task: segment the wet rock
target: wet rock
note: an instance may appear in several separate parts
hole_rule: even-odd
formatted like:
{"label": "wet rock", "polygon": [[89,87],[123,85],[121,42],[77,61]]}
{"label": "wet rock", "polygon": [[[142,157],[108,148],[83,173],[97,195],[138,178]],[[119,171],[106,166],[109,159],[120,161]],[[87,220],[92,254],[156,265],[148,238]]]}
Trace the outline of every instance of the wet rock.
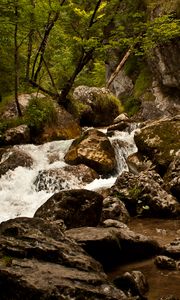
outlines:
{"label": "wet rock", "polygon": [[5,174],[7,171],[12,170],[20,166],[29,168],[33,165],[33,161],[31,157],[27,154],[21,150],[14,148],[10,148],[12,149],[6,149],[1,159],[0,166],[0,176]]}
{"label": "wet rock", "polygon": [[129,121],[127,120],[131,121],[130,120],[127,114],[125,113],[123,113],[118,116],[113,120],[113,124],[116,124],[122,121]]}
{"label": "wet rock", "polygon": [[135,141],[139,152],[146,155],[156,166],[159,173],[164,175],[169,165],[174,159],[178,154],[179,149],[180,131],[180,120],[179,116],[171,118],[165,118],[155,121],[151,122],[147,125],[135,133]]}
{"label": "wet rock", "polygon": [[125,206],[125,204],[116,197],[114,197],[108,196],[110,197],[106,197],[103,201],[103,207],[102,211],[101,220],[102,222],[107,219],[112,219],[117,220],[121,222],[127,223],[129,221],[130,217],[128,212]]}
{"label": "wet rock", "polygon": [[176,198],[180,203],[180,155],[176,157],[175,158],[171,163],[169,166],[167,171],[164,177],[163,176],[164,184],[164,188],[168,191],[172,193],[172,195],[176,197]]}
{"label": "wet rock", "polygon": [[173,259],[166,256],[165,256],[159,255],[161,256],[157,256],[155,259],[155,263],[158,268],[163,269],[172,270],[176,270],[176,261]]}
{"label": "wet rock", "polygon": [[180,238],[177,238],[169,244],[164,247],[163,254],[164,254],[178,260],[180,260]]}
{"label": "wet rock", "polygon": [[63,219],[65,224],[68,228],[72,228],[84,226],[97,226],[100,220],[102,208],[103,197],[99,194],[95,192],[87,190],[76,190],[62,191],[55,194],[44,203],[36,212],[34,216],[42,218],[45,220],[49,220],[53,221],[56,220]]}
{"label": "wet rock", "polygon": [[84,86],[79,86],[74,90],[73,95],[74,101],[78,102],[81,107],[81,111],[79,114],[80,123],[84,126],[106,126],[112,123],[115,117],[118,116],[122,109],[121,108],[120,100],[117,99],[109,90],[105,88],[101,88]]}
{"label": "wet rock", "polygon": [[79,299],[88,300],[112,300],[127,299],[124,293],[116,288],[107,281],[105,274],[94,272],[86,272],[69,268],[60,265],[34,260],[36,259],[30,260],[26,259],[22,260],[17,259],[13,259],[11,266],[6,266],[0,268],[0,277],[1,283],[0,287],[1,299],[11,299],[15,300],[24,299],[28,300],[37,299],[50,300],[48,299],[59,300]]}
{"label": "wet rock", "polygon": [[143,171],[150,169],[154,166],[153,165],[151,161],[147,159],[148,158],[142,155],[138,152],[137,153],[131,154],[127,159],[127,164],[130,172],[136,175],[140,172]]}
{"label": "wet rock", "polygon": [[62,228],[62,224],[58,222],[53,223],[39,218],[33,218],[19,217],[21,218],[12,219],[7,221],[0,224],[0,251],[1,257],[5,256],[31,259],[33,258],[40,260],[47,261],[53,263],[62,264],[68,267],[75,267],[78,269],[87,271],[92,270],[101,271],[101,266],[97,264],[94,260],[90,259],[84,251],[73,241],[64,235]]}
{"label": "wet rock", "polygon": [[166,296],[162,297],[158,300],[180,300],[180,298],[176,298],[178,297],[171,295]]}
{"label": "wet rock", "polygon": [[137,259],[141,259],[145,258],[152,256],[156,253],[159,253],[160,248],[157,242],[147,237],[140,234],[136,234],[127,227],[121,228],[113,228],[115,227],[101,228],[89,227],[77,228],[71,229],[66,231],[66,235],[71,238],[77,241],[79,245],[83,247],[87,253],[97,260],[102,264],[105,269],[110,269],[120,263],[128,261],[133,261]]}
{"label": "wet rock", "polygon": [[107,129],[107,132],[116,131],[114,130],[123,131],[130,129],[130,126],[129,121],[121,121],[119,122],[109,126]]}
{"label": "wet rock", "polygon": [[[125,273],[121,276],[114,279],[114,281],[113,281],[116,286],[121,289],[125,292],[128,293],[130,292],[132,296],[138,296],[142,297],[148,292],[149,288],[147,280],[143,273],[139,271],[130,271],[132,272],[127,272]],[[143,297],[142,299],[144,299]]]}
{"label": "wet rock", "polygon": [[35,186],[37,191],[43,190],[47,190],[49,192],[57,192],[61,190],[73,188],[82,187],[88,183],[92,182],[94,179],[99,178],[99,175],[92,169],[82,164],[81,164],[77,166],[66,166],[62,168],[48,169],[49,170],[40,171],[34,183]]}
{"label": "wet rock", "polygon": [[2,300],[12,299],[15,300],[24,299],[28,300],[37,299],[63,299],[83,299],[110,300],[127,299],[124,293],[116,288],[108,281],[107,277],[103,272],[101,265],[92,258],[87,255],[87,253],[72,240],[65,236],[57,222],[49,222],[45,220],[37,218],[17,218],[0,224],[0,292]]}
{"label": "wet rock", "polygon": [[124,202],[131,216],[137,215],[159,217],[178,217],[180,214],[180,206],[176,199],[172,195],[167,193],[162,187],[163,181],[161,177],[154,171],[145,171],[141,172],[137,175],[127,172],[123,172],[117,179],[114,185],[111,189],[111,195],[114,195]]}
{"label": "wet rock", "polygon": [[6,130],[3,136],[3,144],[6,145],[12,145],[21,144],[25,144],[30,142],[30,130],[28,126],[26,125],[19,125],[19,126]]}
{"label": "wet rock", "polygon": [[119,221],[112,219],[105,219],[107,220],[103,221],[101,225],[104,227],[110,227],[119,228],[128,229],[128,226],[125,224]]}
{"label": "wet rock", "polygon": [[115,169],[116,165],[115,155],[114,150],[109,140],[104,133],[94,129],[90,129],[84,133],[81,137],[75,140],[70,147],[69,150],[65,156],[65,162],[71,165],[84,164],[95,170],[98,174],[106,174],[111,172]]}

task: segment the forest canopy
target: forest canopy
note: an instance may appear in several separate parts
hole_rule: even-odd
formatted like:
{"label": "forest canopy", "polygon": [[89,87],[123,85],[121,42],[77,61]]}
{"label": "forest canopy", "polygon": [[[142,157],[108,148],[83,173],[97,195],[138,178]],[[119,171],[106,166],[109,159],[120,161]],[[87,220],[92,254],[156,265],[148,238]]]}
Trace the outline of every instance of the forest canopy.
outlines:
{"label": "forest canopy", "polygon": [[20,91],[28,90],[30,88],[35,88],[40,90],[56,99],[61,105],[65,102],[67,97],[73,86],[81,84],[86,84],[92,86],[101,86],[105,85],[105,66],[107,59],[110,50],[118,48],[122,58],[130,48],[135,55],[144,56],[154,47],[159,43],[164,43],[180,35],[180,28],[178,19],[175,12],[168,12],[153,17],[149,15],[148,9],[148,5],[152,5],[154,1],[114,0],[79,0],[75,1],[71,0],[1,0],[0,9],[0,19],[1,23],[0,32],[0,71],[1,75],[0,82],[0,92],[1,96],[12,94],[14,92],[17,105],[18,101],[17,96]]}

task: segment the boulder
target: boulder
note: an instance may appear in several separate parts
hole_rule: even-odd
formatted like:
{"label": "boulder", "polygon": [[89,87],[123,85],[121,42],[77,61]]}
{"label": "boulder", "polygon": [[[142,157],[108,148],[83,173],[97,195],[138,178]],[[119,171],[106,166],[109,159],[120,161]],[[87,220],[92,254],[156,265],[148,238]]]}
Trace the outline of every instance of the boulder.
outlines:
{"label": "boulder", "polygon": [[126,223],[129,221],[130,217],[125,205],[119,198],[115,197],[107,196],[103,201],[103,205],[101,218],[101,222],[105,221],[107,219],[117,220],[121,222]]}
{"label": "boulder", "polygon": [[62,140],[73,139],[77,137],[81,134],[81,128],[78,123],[70,113],[62,107],[54,103],[55,108],[56,112],[56,120],[54,124],[50,126],[48,125],[43,128],[43,129],[35,139],[35,142],[42,144],[43,143],[55,140]]}
{"label": "boulder", "polygon": [[[149,288],[147,280],[144,274],[140,271],[137,271],[136,270],[129,272],[125,272],[122,276],[118,277],[116,277],[113,281],[116,286],[121,289],[125,292],[127,293],[130,292],[132,296],[138,296],[142,297],[148,292]],[[143,299],[145,298],[141,298],[139,299]]]}
{"label": "boulder", "polygon": [[180,260],[180,238],[176,238],[175,240],[165,246],[163,250],[163,254],[178,260]]}
{"label": "boulder", "polygon": [[55,194],[44,203],[35,213],[35,217],[39,217],[45,220],[50,220],[52,221],[62,219],[67,227],[68,228],[72,228],[84,226],[94,226],[98,225],[101,216],[102,206],[103,197],[99,194],[95,192],[87,190],[76,190],[62,191]]}
{"label": "boulder", "polygon": [[28,300],[37,299],[52,299],[57,300],[70,299],[79,300],[77,299],[92,300],[112,300],[127,299],[124,293],[116,288],[109,282],[107,277],[104,273],[100,264],[92,258],[88,256],[86,252],[73,241],[64,235],[59,222],[51,222],[37,218],[15,218],[17,219],[7,221],[0,224],[0,289],[1,299],[11,299],[15,300],[24,299]]}
{"label": "boulder", "polygon": [[164,187],[167,191],[172,193],[172,195],[176,197],[176,198],[180,203],[180,155],[176,157],[175,158],[171,163],[169,166],[165,175],[163,178],[164,182]]}
{"label": "boulder", "polygon": [[87,131],[80,137],[73,142],[65,156],[65,162],[71,165],[84,164],[95,170],[98,174],[107,174],[112,172],[116,168],[116,164],[115,153],[113,148],[109,140],[105,134],[95,129],[91,129]]}
{"label": "boulder", "polygon": [[162,188],[163,182],[162,178],[153,170],[141,172],[137,175],[127,172],[123,172],[117,179],[115,183],[111,189],[111,195],[114,195],[124,202],[131,216],[136,215],[156,217],[180,217],[180,205],[174,197],[170,194],[169,194]]}
{"label": "boulder", "polygon": [[27,154],[21,150],[17,148],[9,148],[11,149],[6,149],[6,150],[3,155],[0,164],[0,176],[4,175],[7,171],[12,170],[20,166],[23,167],[30,168],[33,164],[33,159]]}
{"label": "boulder", "polygon": [[159,252],[160,248],[157,242],[146,236],[140,235],[142,234],[137,234],[129,229],[126,225],[118,228],[112,227],[103,228],[87,227],[70,229],[66,231],[66,235],[70,238],[74,239],[79,245],[83,247],[86,252],[101,263],[106,271],[121,263],[132,261],[139,259],[147,258],[152,256]]}
{"label": "boulder", "polygon": [[129,121],[120,121],[120,122],[113,124],[109,126],[108,125],[107,132],[116,131],[114,130],[120,131],[124,131],[130,129],[130,125]]}
{"label": "boulder", "polygon": [[6,130],[4,134],[3,135],[3,144],[6,145],[12,145],[21,144],[25,144],[30,142],[30,131],[28,126],[26,125],[19,125],[19,126]]}
{"label": "boulder", "polygon": [[81,109],[78,113],[78,115],[80,122],[83,126],[105,126],[110,124],[113,122],[114,118],[118,116],[122,110],[121,104],[119,100],[106,88],[102,88],[83,86],[78,86],[73,93],[73,101],[78,104],[76,105],[81,107]]}
{"label": "boulder", "polygon": [[135,133],[135,141],[139,152],[147,156],[156,166],[158,171],[162,176],[166,172],[169,165],[174,159],[178,154],[179,150],[180,130],[180,115],[172,118],[165,118],[151,122],[141,129]]}
{"label": "boulder", "polygon": [[161,269],[174,270],[176,270],[177,266],[176,265],[176,261],[173,259],[166,256],[161,255],[156,257],[154,263],[155,261],[156,266]]}
{"label": "boulder", "polygon": [[68,165],[62,168],[51,169],[40,171],[34,183],[35,186],[37,191],[46,190],[52,192],[57,192],[61,190],[73,188],[82,187],[88,183],[92,182],[94,179],[99,178],[98,174],[92,169],[82,164],[81,164],[77,166],[70,166]]}

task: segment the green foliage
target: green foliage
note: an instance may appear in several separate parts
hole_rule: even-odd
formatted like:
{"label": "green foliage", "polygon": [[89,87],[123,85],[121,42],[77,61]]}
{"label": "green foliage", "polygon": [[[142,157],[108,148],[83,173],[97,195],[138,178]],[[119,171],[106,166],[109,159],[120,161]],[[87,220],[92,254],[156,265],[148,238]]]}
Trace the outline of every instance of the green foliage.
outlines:
{"label": "green foliage", "polygon": [[57,114],[53,101],[47,98],[33,98],[30,102],[27,108],[26,112],[24,116],[25,123],[32,129],[36,131],[38,131],[44,127],[46,125],[50,125],[56,123],[57,118]]}
{"label": "green foliage", "polygon": [[125,111],[128,115],[130,117],[137,113],[139,110],[141,105],[141,101],[138,99],[134,98],[134,96],[130,96],[126,98],[124,102],[124,109]]}
{"label": "green foliage", "polygon": [[135,98],[139,98],[151,84],[152,82],[152,76],[150,71],[146,66],[142,66],[142,67],[138,76],[135,82],[134,89],[134,94]]}

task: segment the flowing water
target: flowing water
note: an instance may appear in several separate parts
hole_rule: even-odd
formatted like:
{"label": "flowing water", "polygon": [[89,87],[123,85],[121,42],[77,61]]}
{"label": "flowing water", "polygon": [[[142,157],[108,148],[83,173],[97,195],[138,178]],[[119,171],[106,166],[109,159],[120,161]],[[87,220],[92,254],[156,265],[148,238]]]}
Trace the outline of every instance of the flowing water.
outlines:
{"label": "flowing water", "polygon": [[[10,170],[0,178],[0,222],[19,216],[23,216],[32,217],[39,206],[40,207],[50,196],[51,198],[53,187],[49,185],[49,190],[45,190],[37,191],[34,183],[40,171],[52,169],[61,168],[65,166],[64,157],[65,154],[68,150],[73,140],[69,140],[65,141],[56,141],[37,146],[33,145],[27,145],[15,146],[15,148],[21,149],[33,158],[33,168],[18,167],[12,171]],[[117,174],[121,173],[124,170],[128,170],[126,162],[127,156],[137,151],[137,149],[134,143],[134,130],[133,126],[131,133],[125,132],[115,132],[114,136],[110,138],[110,139],[115,150],[117,162]],[[116,179],[117,175],[104,179],[100,178],[95,180],[89,184],[82,186],[82,181],[81,183],[75,178],[73,178],[64,184],[64,189],[79,188],[85,188],[91,190],[95,190],[102,187],[108,187],[112,186]],[[3,155],[2,161],[7,158]],[[102,129],[103,132],[106,132],[106,129]],[[55,160],[52,164],[52,157]]]}

